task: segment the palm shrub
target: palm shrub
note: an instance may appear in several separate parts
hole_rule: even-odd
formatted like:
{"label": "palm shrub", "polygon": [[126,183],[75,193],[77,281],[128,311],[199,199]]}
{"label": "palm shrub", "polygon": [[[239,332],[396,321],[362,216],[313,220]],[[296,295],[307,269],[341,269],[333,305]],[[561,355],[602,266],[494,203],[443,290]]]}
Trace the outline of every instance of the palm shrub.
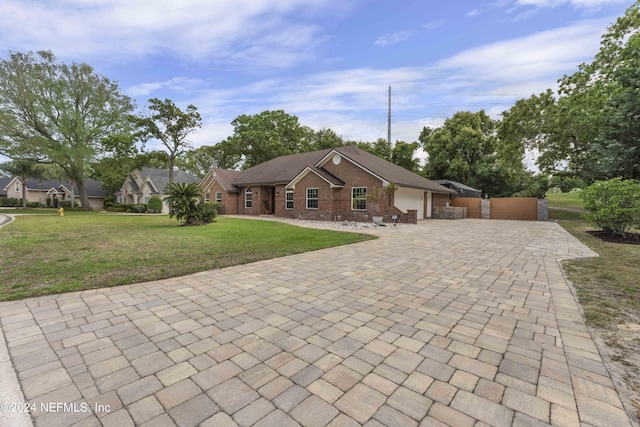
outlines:
{"label": "palm shrub", "polygon": [[589,223],[611,233],[624,236],[631,228],[640,228],[640,182],[632,179],[623,180],[619,177],[605,181],[597,181],[582,191],[581,196],[584,201],[585,217]]}
{"label": "palm shrub", "polygon": [[187,183],[169,183],[163,191],[164,199],[167,203],[169,208],[169,218],[175,217],[179,221],[184,221],[185,225],[196,225],[201,223],[204,200],[200,186],[195,183],[185,184]]}

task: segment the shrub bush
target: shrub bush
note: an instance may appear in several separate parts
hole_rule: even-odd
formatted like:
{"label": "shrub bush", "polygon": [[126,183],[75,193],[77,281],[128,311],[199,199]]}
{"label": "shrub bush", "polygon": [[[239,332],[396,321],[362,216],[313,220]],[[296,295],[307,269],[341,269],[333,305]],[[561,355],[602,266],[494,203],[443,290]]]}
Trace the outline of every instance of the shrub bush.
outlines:
{"label": "shrub bush", "polygon": [[148,209],[146,204],[135,204],[131,207],[134,212],[141,213],[145,213],[147,210]]}
{"label": "shrub bush", "polygon": [[18,207],[22,205],[22,199],[12,198],[14,197],[8,197],[10,198],[5,198],[1,200],[0,201],[0,206],[5,207]]}
{"label": "shrub bush", "polygon": [[103,203],[103,207],[106,208],[113,205],[116,201],[114,196],[106,196],[104,201]]}
{"label": "shrub bush", "polygon": [[202,205],[201,218],[202,223],[208,223],[213,221],[213,220],[218,214],[221,204],[217,202],[206,202]]}
{"label": "shrub bush", "polygon": [[572,188],[570,191],[570,193],[578,193],[583,191],[583,189],[581,188],[575,187],[577,188]]}
{"label": "shrub bush", "polygon": [[162,211],[162,200],[158,197],[151,197],[149,200],[147,205],[149,210],[150,210],[158,212]]}
{"label": "shrub bush", "polygon": [[562,191],[560,187],[551,187],[547,192],[547,193],[552,194],[558,194],[562,193]]}
{"label": "shrub bush", "polygon": [[41,208],[42,206],[43,205],[39,202],[27,202],[27,208]]}
{"label": "shrub bush", "polygon": [[582,191],[581,196],[584,201],[584,208],[587,212],[584,216],[590,224],[612,233],[624,236],[632,228],[640,228],[640,182],[635,180],[615,178],[610,180],[596,182]]}
{"label": "shrub bush", "polygon": [[563,193],[569,192],[573,188],[584,188],[585,184],[583,180],[576,176],[570,173],[564,172],[559,172],[550,178],[550,183],[551,187],[556,187],[560,188]]}

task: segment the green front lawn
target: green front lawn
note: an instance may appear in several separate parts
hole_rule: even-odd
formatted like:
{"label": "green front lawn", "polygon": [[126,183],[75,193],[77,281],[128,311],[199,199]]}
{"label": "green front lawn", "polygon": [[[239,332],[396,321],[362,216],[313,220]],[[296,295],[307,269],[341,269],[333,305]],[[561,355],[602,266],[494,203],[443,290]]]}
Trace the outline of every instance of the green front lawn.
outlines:
{"label": "green front lawn", "polygon": [[606,242],[588,233],[592,228],[581,218],[580,213],[555,211],[549,215],[553,219],[557,219],[560,225],[597,253],[599,257],[576,260],[564,261],[563,265],[570,281],[574,284],[578,298],[584,309],[584,314],[588,324],[592,326],[611,330],[615,330],[617,324],[636,320],[640,315],[640,251],[640,245],[613,243]]}
{"label": "green front lawn", "polygon": [[548,201],[550,208],[556,207],[582,209],[584,203],[581,197],[580,191],[575,193],[549,193],[544,196]]}
{"label": "green front lawn", "polygon": [[149,281],[278,257],[373,239],[372,235],[303,228],[278,222],[218,217],[214,223],[203,226],[188,227],[180,226],[165,215],[110,215],[102,213],[69,211],[62,217],[55,215],[20,216],[12,223],[0,229],[0,301],[34,296]]}

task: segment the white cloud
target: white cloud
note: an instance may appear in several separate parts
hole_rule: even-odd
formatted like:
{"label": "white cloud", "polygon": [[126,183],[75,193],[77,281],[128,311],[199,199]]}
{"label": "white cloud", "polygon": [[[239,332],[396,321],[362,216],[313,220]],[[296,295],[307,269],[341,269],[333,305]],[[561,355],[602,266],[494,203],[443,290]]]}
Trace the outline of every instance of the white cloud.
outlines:
{"label": "white cloud", "polygon": [[613,4],[628,3],[628,0],[517,0],[517,5],[543,7],[555,7],[566,4],[570,4],[575,7],[590,9],[596,9],[608,5]]}
{"label": "white cloud", "polygon": [[427,29],[430,30],[434,30],[444,25],[447,22],[443,19],[438,19],[440,20],[434,20],[422,25],[422,27]]}
{"label": "white cloud", "polygon": [[183,0],[175,2],[148,0],[64,0],[60,1],[36,0],[4,0],[0,20],[0,50],[31,50],[50,49],[62,58],[109,58],[112,62],[135,57],[168,54],[178,58],[227,64],[256,64],[274,67],[281,67],[307,60],[324,39],[319,28],[311,20],[311,14],[315,17],[335,13],[343,8],[334,0],[284,0],[276,2],[268,0],[238,0],[231,2],[223,0]]}
{"label": "white cloud", "polygon": [[465,14],[466,17],[471,17],[476,16],[482,13],[481,12],[479,9],[476,8],[470,11]]}
{"label": "white cloud", "polygon": [[348,140],[374,140],[380,137],[386,138],[388,85],[392,85],[392,140],[415,141],[424,126],[438,127],[446,117],[460,110],[477,111],[482,108],[492,117],[497,118],[517,100],[556,86],[557,79],[563,74],[572,72],[580,62],[589,61],[599,46],[599,36],[608,23],[602,20],[579,22],[569,26],[543,32],[529,36],[500,42],[465,51],[444,60],[421,66],[385,69],[375,68],[357,68],[317,73],[294,79],[267,79],[236,88],[216,89],[203,88],[193,97],[183,103],[192,103],[197,106],[206,125],[193,137],[194,145],[213,144],[227,137],[233,131],[229,123],[240,114],[255,114],[268,109],[282,109],[290,114],[297,115],[302,123],[316,129],[329,127]]}
{"label": "white cloud", "polygon": [[[359,140],[374,140],[380,137],[386,138],[388,85],[392,85],[392,140],[416,141],[423,126],[438,127],[444,119],[461,110],[476,111],[483,109],[493,118],[497,118],[517,100],[556,87],[558,77],[577,69],[579,63],[589,61],[598,49],[600,35],[608,23],[604,20],[579,22],[572,25],[520,38],[494,43],[462,52],[447,59],[422,66],[385,69],[360,68],[318,73],[291,80],[272,79],[233,89],[219,90],[203,90],[197,99],[188,100],[202,110],[204,121],[218,120],[219,124],[203,131],[211,132],[211,137],[201,139],[216,142],[231,134],[230,122],[239,114],[255,114],[268,109],[282,109],[288,113],[299,117],[301,123],[316,129],[326,127],[331,128],[346,139]],[[226,114],[227,120],[220,120],[221,112]]]}
{"label": "white cloud", "polygon": [[461,88],[471,85],[490,83],[504,86],[519,83],[525,84],[539,79],[544,76],[546,80],[553,76],[557,79],[565,72],[575,67],[595,53],[599,44],[600,36],[607,23],[602,20],[583,21],[570,26],[542,32],[530,36],[495,43],[463,52],[438,63],[437,68],[451,72],[448,82]]}
{"label": "white cloud", "polygon": [[166,81],[141,83],[127,88],[126,91],[127,94],[134,97],[150,95],[153,92],[165,88],[177,92],[186,92],[201,85],[201,79],[196,79],[180,77],[176,77]]}
{"label": "white cloud", "polygon": [[379,46],[386,46],[398,43],[406,40],[414,36],[417,33],[413,30],[404,30],[396,32],[385,34],[377,38],[373,43]]}

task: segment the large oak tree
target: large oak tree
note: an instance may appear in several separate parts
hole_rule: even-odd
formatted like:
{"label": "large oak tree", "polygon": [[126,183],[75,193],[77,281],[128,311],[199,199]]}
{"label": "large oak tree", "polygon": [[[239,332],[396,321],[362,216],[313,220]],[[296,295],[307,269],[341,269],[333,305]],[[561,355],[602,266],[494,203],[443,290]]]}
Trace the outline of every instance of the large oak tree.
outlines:
{"label": "large oak tree", "polygon": [[138,136],[145,141],[152,138],[161,142],[163,146],[167,149],[169,157],[169,183],[173,183],[173,174],[176,158],[190,147],[188,137],[202,126],[202,120],[200,115],[194,105],[188,105],[184,111],[177,106],[169,99],[162,100],[155,98],[149,99],[149,108],[151,115],[144,117],[136,117],[133,120],[140,130]]}
{"label": "large oak tree", "polygon": [[26,53],[10,52],[8,59],[0,60],[0,153],[12,159],[35,159],[40,162],[58,165],[64,172],[66,178],[74,181],[77,185],[82,206],[91,209],[84,185],[91,163],[108,150],[102,143],[109,135],[128,132],[128,117],[134,108],[132,100],[121,93],[118,84],[94,72],[92,67],[83,63],[64,64],[48,51]]}

